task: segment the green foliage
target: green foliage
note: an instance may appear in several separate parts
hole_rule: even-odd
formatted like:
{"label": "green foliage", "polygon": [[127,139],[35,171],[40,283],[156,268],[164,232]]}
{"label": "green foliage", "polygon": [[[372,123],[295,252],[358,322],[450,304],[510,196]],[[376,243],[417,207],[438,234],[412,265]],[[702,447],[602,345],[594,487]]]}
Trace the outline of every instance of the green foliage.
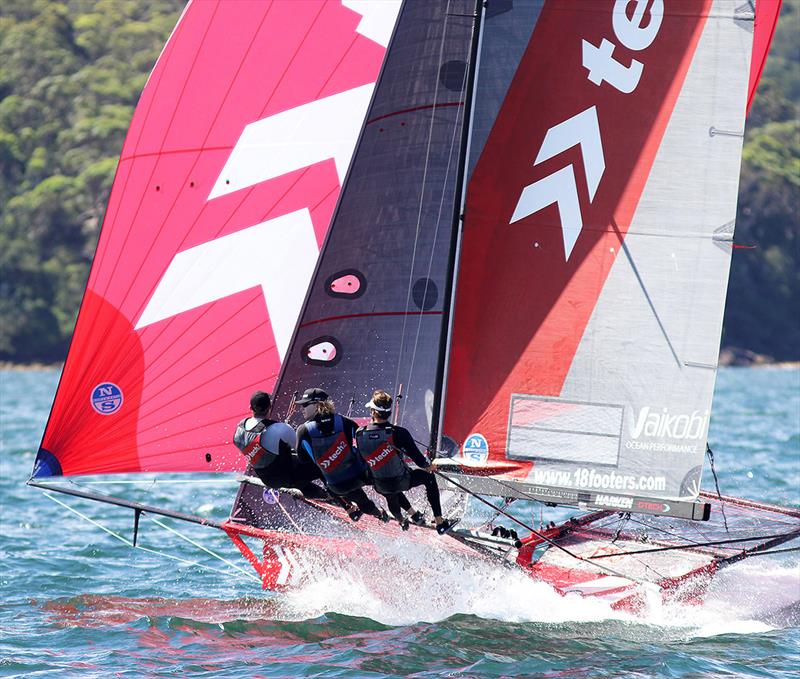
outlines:
{"label": "green foliage", "polygon": [[798,229],[800,213],[800,59],[800,0],[784,0],[779,23],[761,83],[748,120],[744,145],[735,241],[753,249],[734,249],[723,336],[723,343],[786,360],[800,360],[800,247]]}
{"label": "green foliage", "polygon": [[4,0],[0,20],[0,276],[0,359],[19,361],[63,359],[74,324],[119,155],[141,89],[180,13],[182,0],[71,0],[58,3],[51,0]]}
{"label": "green foliage", "polygon": [[[125,134],[144,83],[180,13],[183,0],[3,0],[0,15],[0,353],[0,360],[61,360],[65,355]],[[786,359],[800,359],[798,220],[798,192],[800,188],[800,39],[800,0],[784,0],[781,18],[760,88],[749,117],[744,150],[736,241],[756,248],[734,250],[724,342]]]}

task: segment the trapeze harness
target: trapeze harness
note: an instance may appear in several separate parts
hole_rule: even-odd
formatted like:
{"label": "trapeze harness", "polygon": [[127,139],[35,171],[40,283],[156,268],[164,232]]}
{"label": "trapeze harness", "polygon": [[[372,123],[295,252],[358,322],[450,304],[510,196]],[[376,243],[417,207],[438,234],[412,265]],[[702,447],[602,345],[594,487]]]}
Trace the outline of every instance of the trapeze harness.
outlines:
{"label": "trapeze harness", "polygon": [[305,423],[306,430],[311,438],[312,455],[315,463],[319,468],[326,483],[333,492],[344,493],[360,487],[363,483],[365,470],[361,461],[353,450],[344,431],[344,422],[342,417],[336,413],[333,418],[333,431],[329,434],[323,435],[318,421],[312,420]]}
{"label": "trapeze harness", "polygon": [[245,418],[237,424],[236,431],[233,438],[233,442],[248,460],[249,464],[255,468],[262,462],[271,461],[268,456],[278,458],[278,453],[270,451],[261,445],[261,433],[275,422],[268,420],[261,420],[251,429],[246,429],[245,424],[249,418]]}
{"label": "trapeze harness", "polygon": [[374,480],[374,489],[380,493],[390,493],[399,492],[408,488],[407,482],[410,476],[410,471],[394,443],[393,428],[389,426],[375,429],[362,428],[357,431],[356,436],[359,453],[368,464]]}

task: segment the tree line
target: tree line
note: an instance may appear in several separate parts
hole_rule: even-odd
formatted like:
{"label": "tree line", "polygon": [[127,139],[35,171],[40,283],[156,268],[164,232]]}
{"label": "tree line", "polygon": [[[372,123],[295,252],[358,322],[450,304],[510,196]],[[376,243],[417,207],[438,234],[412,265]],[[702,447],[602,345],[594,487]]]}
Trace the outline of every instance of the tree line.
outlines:
{"label": "tree line", "polygon": [[[0,360],[19,362],[63,360],[67,351],[123,141],[137,101],[147,77],[182,9],[183,0],[3,0],[0,22]],[[800,193],[800,40],[800,0],[785,0],[772,51],[746,129],[735,242],[743,247],[734,249],[723,343],[786,360],[800,359],[798,204]]]}

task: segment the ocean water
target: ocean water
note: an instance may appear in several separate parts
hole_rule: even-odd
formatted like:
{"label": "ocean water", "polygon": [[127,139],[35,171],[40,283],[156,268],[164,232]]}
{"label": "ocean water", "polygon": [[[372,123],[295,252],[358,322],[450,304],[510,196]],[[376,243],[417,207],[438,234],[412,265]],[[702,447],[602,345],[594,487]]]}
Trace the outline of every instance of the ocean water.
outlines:
{"label": "ocean water", "polygon": [[[59,376],[54,371],[0,372],[0,593],[0,677],[506,677],[797,677],[800,666],[800,557],[795,553],[745,561],[719,574],[704,605],[667,607],[654,603],[641,618],[618,613],[597,601],[560,596],[545,585],[485,563],[397,544],[380,570],[354,562],[345,567],[320,560],[308,585],[283,594],[264,592],[229,540],[215,531],[142,517],[139,549],[131,549],[132,511],[59,495],[51,497],[25,485]],[[800,369],[730,368],[720,370],[710,437],[722,493],[800,507]],[[236,486],[227,479],[202,479],[202,483],[166,483],[94,484],[95,492],[122,494],[154,505],[165,504],[222,520],[227,515]],[[170,561],[161,551],[184,560]]]}

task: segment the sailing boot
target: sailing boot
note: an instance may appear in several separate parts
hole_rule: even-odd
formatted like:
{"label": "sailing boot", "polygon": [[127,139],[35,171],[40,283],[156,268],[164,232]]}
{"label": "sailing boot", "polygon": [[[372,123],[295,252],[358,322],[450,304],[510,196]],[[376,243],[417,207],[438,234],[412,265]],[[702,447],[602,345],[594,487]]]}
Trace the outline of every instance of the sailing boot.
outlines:
{"label": "sailing boot", "polygon": [[356,522],[360,519],[363,514],[363,511],[355,505],[351,504],[347,511],[349,517],[352,521]]}
{"label": "sailing boot", "polygon": [[447,520],[449,519],[442,519],[444,520],[436,525],[436,529],[438,534],[443,535],[449,531],[457,524],[459,520],[457,519]]}

